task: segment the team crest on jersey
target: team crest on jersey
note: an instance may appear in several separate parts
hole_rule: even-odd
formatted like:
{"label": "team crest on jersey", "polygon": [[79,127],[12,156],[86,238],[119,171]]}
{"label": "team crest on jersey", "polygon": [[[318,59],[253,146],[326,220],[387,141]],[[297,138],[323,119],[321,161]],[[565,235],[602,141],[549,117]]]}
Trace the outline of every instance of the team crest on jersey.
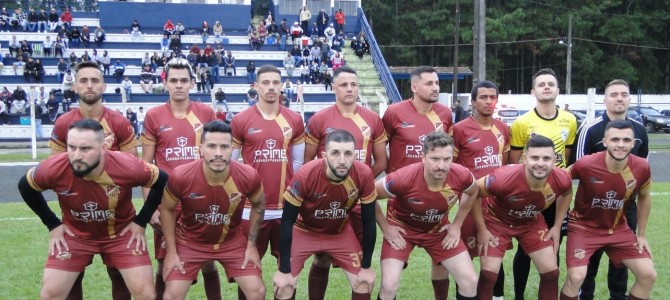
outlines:
{"label": "team crest on jersey", "polygon": [[119,186],[107,186],[106,189],[106,193],[108,197],[118,197],[120,193],[120,190]]}
{"label": "team crest on jersey", "polygon": [[113,133],[109,132],[105,132],[105,144],[107,144],[109,146],[113,145],[115,139],[115,135]]}
{"label": "team crest on jersey", "polygon": [[442,122],[437,122],[433,125],[435,126],[435,131],[441,132],[439,131],[444,131],[444,127]]}
{"label": "team crest on jersey", "polygon": [[612,190],[609,191],[605,193],[607,194],[605,195],[607,199],[615,199],[617,195],[617,192]]}
{"label": "team crest on jersey", "polygon": [[197,132],[202,132],[203,128],[203,124],[201,123],[195,123],[197,124],[193,124],[194,131]]}
{"label": "team crest on jersey", "polygon": [[355,188],[348,191],[348,198],[351,199],[357,199],[358,197],[358,189]]}
{"label": "team crest on jersey", "polygon": [[371,131],[369,127],[370,126],[363,126],[360,128],[363,135],[363,136],[368,137],[371,135]]}
{"label": "team crest on jersey", "polygon": [[262,132],[262,130],[257,128],[249,128],[247,131],[249,135],[253,135],[253,134]]}
{"label": "team crest on jersey", "polygon": [[560,135],[561,133],[561,137],[563,141],[567,141],[568,135],[568,130],[566,129],[562,129]]}
{"label": "team crest on jersey", "polygon": [[485,154],[489,156],[493,154],[493,148],[494,147],[488,146],[484,148]]}
{"label": "team crest on jersey", "polygon": [[271,139],[267,139],[269,140],[266,140],[266,145],[268,149],[274,149],[276,145],[276,140]]}
{"label": "team crest on jersey", "polygon": [[504,138],[502,134],[498,133],[496,134],[496,138],[499,144],[504,144]]}
{"label": "team crest on jersey", "polygon": [[286,138],[290,138],[292,135],[292,131],[294,130],[290,127],[286,126],[287,127],[283,127],[283,136]]}
{"label": "team crest on jersey", "polygon": [[414,128],[415,126],[414,124],[407,122],[401,122],[400,126],[402,127],[400,128]]}
{"label": "team crest on jersey", "polygon": [[453,205],[458,199],[458,196],[455,194],[451,195],[447,197],[447,202],[449,206]]}
{"label": "team crest on jersey", "polygon": [[233,192],[235,193],[231,193],[229,199],[230,197],[230,203],[236,205],[240,203],[242,199],[242,194],[238,192]]}
{"label": "team crest on jersey", "polygon": [[553,202],[554,201],[556,197],[555,193],[550,193],[545,196],[545,203]]}
{"label": "team crest on jersey", "polygon": [[180,137],[176,139],[177,141],[178,146],[180,147],[184,147],[186,146],[188,142],[188,138],[184,137]]}
{"label": "team crest on jersey", "polygon": [[578,259],[583,259],[585,256],[585,250],[583,249],[575,249],[574,252],[574,257]]}
{"label": "team crest on jersey", "polygon": [[477,241],[475,237],[468,237],[467,240],[467,247],[470,249],[475,249],[475,248],[477,245]]}
{"label": "team crest on jersey", "polygon": [[637,180],[633,179],[626,181],[626,188],[627,190],[631,190],[634,189],[637,183]]}
{"label": "team crest on jersey", "polygon": [[427,135],[423,135],[419,136],[419,140],[418,138],[420,144],[423,144],[425,140],[426,136]]}

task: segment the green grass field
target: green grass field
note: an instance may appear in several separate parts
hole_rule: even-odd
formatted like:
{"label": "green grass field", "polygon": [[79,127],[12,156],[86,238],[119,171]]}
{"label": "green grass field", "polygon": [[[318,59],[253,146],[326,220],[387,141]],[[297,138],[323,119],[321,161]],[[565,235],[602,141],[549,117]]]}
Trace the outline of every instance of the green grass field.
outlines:
{"label": "green grass field", "polygon": [[[22,202],[0,204],[0,238],[3,242],[0,246],[0,253],[4,253],[0,263],[5,279],[0,281],[0,299],[35,299],[39,297],[43,267],[47,256],[48,236],[47,230],[30,209]],[[651,245],[658,277],[657,283],[652,293],[652,299],[670,299],[670,234],[666,229],[670,215],[670,183],[662,183],[654,185],[652,198],[653,202],[647,236]],[[430,281],[430,259],[422,249],[416,249],[410,258],[409,266],[402,275],[398,299],[432,299],[432,289]],[[87,269],[84,285],[84,294],[86,299],[109,299],[111,294],[109,280],[100,259],[96,257],[94,264]],[[326,299],[349,299],[351,291],[340,269],[332,269]],[[608,295],[606,284],[606,260],[603,259],[597,281],[596,299],[606,299]],[[273,258],[266,256],[263,262],[263,278],[270,291],[272,277],[277,268]],[[505,258],[506,284],[506,299],[512,299],[512,283],[511,260],[514,252],[510,251]],[[538,279],[537,272],[532,268],[526,295],[526,299],[536,299],[537,295]],[[375,299],[379,289],[380,273],[379,259],[381,240],[380,231],[373,265],[377,272],[377,283],[372,295]],[[297,299],[306,299],[306,276],[311,262],[309,261],[301,275],[298,287]],[[236,298],[236,286],[223,280],[223,298],[230,299]],[[201,282],[191,288],[188,299],[205,299],[204,292]],[[561,278],[558,284],[562,286],[565,275],[564,250],[563,245],[561,257]],[[452,280],[450,295],[450,299],[455,298],[454,284]],[[152,240],[152,230],[147,230],[147,240]],[[49,202],[54,209],[58,211],[56,202]],[[629,288],[633,281],[633,276],[629,276]],[[270,293],[265,299],[272,299]],[[477,259],[474,266],[478,270]],[[220,275],[224,274],[220,268]]]}

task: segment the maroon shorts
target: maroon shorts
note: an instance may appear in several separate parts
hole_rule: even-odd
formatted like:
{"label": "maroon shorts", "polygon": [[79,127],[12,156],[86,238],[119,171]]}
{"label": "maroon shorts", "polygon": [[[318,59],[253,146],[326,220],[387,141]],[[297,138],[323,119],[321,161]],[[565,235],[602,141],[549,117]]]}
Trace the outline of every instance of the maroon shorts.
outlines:
{"label": "maroon shorts", "polygon": [[432,233],[418,232],[405,228],[407,234],[403,236],[407,244],[403,250],[395,250],[385,239],[383,242],[381,254],[381,260],[391,258],[400,260],[407,263],[409,257],[415,246],[424,248],[432,259],[434,264],[439,264],[444,261],[463,252],[468,251],[465,243],[461,240],[456,248],[447,250],[443,248],[441,244],[448,232],[436,232]]}
{"label": "maroon shorts", "polygon": [[617,266],[622,266],[622,259],[628,259],[651,258],[647,251],[643,251],[642,253],[638,253],[636,236],[628,226],[623,226],[615,231],[611,234],[590,232],[576,226],[572,226],[568,222],[568,230],[566,252],[566,263],[568,268],[586,266],[594,252],[600,249],[604,250],[612,262]]}
{"label": "maroon shorts", "polygon": [[294,277],[297,277],[303,267],[306,260],[313,254],[318,253],[322,253],[330,255],[334,264],[353,274],[358,274],[362,257],[361,247],[351,227],[349,226],[344,226],[342,232],[335,234],[327,234],[311,232],[293,227],[293,240],[291,254],[291,272]]}
{"label": "maroon shorts", "polygon": [[[268,245],[270,245],[271,255],[278,259],[279,255],[279,246],[280,242],[279,240],[281,219],[272,219],[263,221],[256,240],[257,249],[261,258],[267,253]],[[240,225],[240,230],[244,233],[245,237],[248,237],[249,225],[249,221],[243,219]]]}
{"label": "maroon shorts", "polygon": [[551,239],[546,241],[543,240],[548,231],[547,226],[541,214],[538,214],[537,218],[521,226],[506,225],[499,222],[487,222],[486,225],[491,234],[498,239],[498,245],[494,247],[489,243],[487,255],[494,257],[504,257],[505,252],[512,247],[512,238],[516,238],[520,245],[526,253],[531,253],[549,247],[553,247],[553,242]]}
{"label": "maroon shorts", "polygon": [[477,245],[477,230],[475,225],[474,220],[471,214],[468,214],[465,219],[461,227],[461,239],[464,243],[471,258],[479,256],[479,253]]}
{"label": "maroon shorts", "polygon": [[363,232],[363,228],[361,210],[361,206],[359,202],[352,210],[348,213],[349,219],[348,221],[354,232],[358,241],[359,241],[359,246],[360,244],[362,248]]}
{"label": "maroon shorts", "polygon": [[[159,231],[154,229],[154,251],[155,259],[159,260],[163,260],[165,258],[167,251],[167,246],[163,234]],[[177,222],[181,221],[180,220],[181,214],[181,204],[179,203],[175,209],[175,217]],[[160,210],[160,207],[157,209]]]}
{"label": "maroon shorts", "polygon": [[247,276],[261,276],[261,269],[250,262],[245,269],[241,268],[244,258],[247,245],[247,240],[241,232],[238,230],[234,237],[222,244],[218,249],[214,250],[212,245],[201,245],[191,242],[187,242],[177,236],[177,252],[181,260],[184,264],[185,274],[181,274],[177,271],[173,270],[167,278],[167,281],[174,280],[185,280],[189,281],[196,280],[199,272],[203,264],[213,260],[221,263],[224,268],[229,282],[234,282],[234,277]]}
{"label": "maroon shorts", "polygon": [[150,258],[147,251],[137,252],[134,246],[128,249],[127,245],[132,234],[129,232],[122,236],[118,235],[115,239],[104,238],[100,239],[76,237],[72,237],[68,235],[63,235],[69,247],[69,251],[65,251],[59,254],[49,255],[45,267],[46,268],[62,270],[72,272],[82,272],[92,261],[94,254],[100,254],[104,264],[110,267],[121,269],[125,269],[143,266],[151,266]]}

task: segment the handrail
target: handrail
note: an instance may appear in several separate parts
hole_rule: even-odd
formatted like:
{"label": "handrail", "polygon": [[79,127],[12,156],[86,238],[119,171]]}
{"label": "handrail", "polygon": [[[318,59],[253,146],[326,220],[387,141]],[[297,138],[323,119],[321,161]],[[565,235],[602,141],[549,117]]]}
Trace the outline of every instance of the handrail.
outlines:
{"label": "handrail", "polygon": [[375,90],[375,92],[379,100],[379,115],[382,116],[383,116],[388,107],[388,101],[387,97],[383,95],[383,93],[379,90]]}
{"label": "handrail", "polygon": [[366,36],[369,44],[372,61],[376,69],[379,73],[381,82],[385,89],[388,96],[392,103],[398,102],[402,100],[401,96],[391,74],[387,64],[377,43],[370,26],[362,9],[361,8],[359,16],[361,27]]}
{"label": "handrail", "polygon": [[366,98],[361,94],[359,94],[359,98],[358,98],[360,101],[362,106],[364,106],[366,108],[370,108],[370,106]]}

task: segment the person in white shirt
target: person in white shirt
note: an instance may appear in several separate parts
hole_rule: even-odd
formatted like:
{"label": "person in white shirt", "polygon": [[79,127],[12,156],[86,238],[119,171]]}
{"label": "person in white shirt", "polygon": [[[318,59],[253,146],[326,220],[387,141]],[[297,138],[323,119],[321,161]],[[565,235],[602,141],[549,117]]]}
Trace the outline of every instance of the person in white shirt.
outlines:
{"label": "person in white shirt", "polygon": [[43,42],[43,50],[44,56],[51,56],[53,47],[54,47],[54,41],[51,40],[49,36],[47,36],[45,40]]}
{"label": "person in white shirt", "polygon": [[63,88],[61,89],[65,90],[69,90],[72,86],[73,87],[75,80],[75,76],[71,69],[68,69],[63,76],[63,83],[62,81]]}
{"label": "person in white shirt", "polygon": [[138,126],[139,127],[138,129],[137,136],[139,137],[143,131],[143,127],[146,114],[143,107],[139,107],[139,111],[137,112]]}
{"label": "person in white shirt", "polygon": [[125,76],[123,81],[121,83],[123,91],[124,90],[126,98],[126,101],[130,101],[131,100],[132,82],[129,78],[128,76]]}
{"label": "person in white shirt", "polygon": [[332,48],[332,43],[335,36],[336,36],[336,32],[332,23],[330,23],[329,27],[324,30],[324,35],[326,36],[328,45],[330,45]]}

